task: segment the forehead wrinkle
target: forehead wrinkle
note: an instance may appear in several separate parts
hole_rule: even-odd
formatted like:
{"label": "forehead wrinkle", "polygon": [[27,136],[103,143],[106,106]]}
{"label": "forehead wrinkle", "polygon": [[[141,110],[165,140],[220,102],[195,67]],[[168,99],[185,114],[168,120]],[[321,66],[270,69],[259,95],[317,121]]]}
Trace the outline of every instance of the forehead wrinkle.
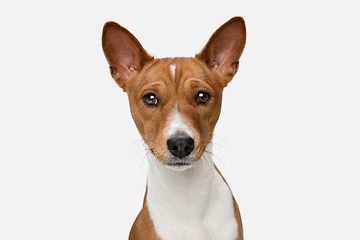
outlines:
{"label": "forehead wrinkle", "polygon": [[158,82],[150,80],[152,79],[147,78],[146,80],[141,81],[139,85],[135,90],[139,92],[140,93],[146,89],[151,89],[156,90],[154,89],[159,89],[159,88],[161,84]]}
{"label": "forehead wrinkle", "polygon": [[158,89],[160,87],[161,83],[157,82],[147,82],[149,83],[145,83],[144,82],[143,87],[149,88],[153,88]]}

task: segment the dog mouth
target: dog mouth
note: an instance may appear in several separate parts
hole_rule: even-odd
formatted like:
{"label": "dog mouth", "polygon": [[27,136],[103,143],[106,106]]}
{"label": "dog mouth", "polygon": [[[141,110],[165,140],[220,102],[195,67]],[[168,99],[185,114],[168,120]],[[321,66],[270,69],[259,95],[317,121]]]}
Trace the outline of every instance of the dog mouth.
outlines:
{"label": "dog mouth", "polygon": [[188,169],[192,167],[192,159],[190,158],[178,159],[180,158],[172,158],[169,162],[165,163],[165,166],[173,170],[184,170]]}
{"label": "dog mouth", "polygon": [[182,162],[174,162],[166,163],[166,165],[174,167],[189,166],[192,164],[190,162],[186,162],[180,161]]}

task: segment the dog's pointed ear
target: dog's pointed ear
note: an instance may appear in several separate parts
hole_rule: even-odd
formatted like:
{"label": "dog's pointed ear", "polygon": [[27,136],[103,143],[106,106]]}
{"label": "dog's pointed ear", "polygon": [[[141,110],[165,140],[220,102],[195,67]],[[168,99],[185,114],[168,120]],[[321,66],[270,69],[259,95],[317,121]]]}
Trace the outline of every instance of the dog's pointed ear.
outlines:
{"label": "dog's pointed ear", "polygon": [[135,73],[140,71],[147,62],[154,58],[148,54],[141,45],[139,41],[127,30],[118,24],[114,22],[107,22],[104,26],[103,30],[102,39],[102,47],[106,58],[109,64],[111,74],[114,79],[119,86],[125,90],[125,86],[131,75]]}
{"label": "dog's pointed ear", "polygon": [[246,29],[244,20],[240,17],[234,17],[220,27],[211,37],[205,46],[200,53],[196,55],[196,58],[206,63],[207,66],[212,70],[217,72],[225,81],[225,85],[230,82],[236,73],[238,69],[239,63],[239,59],[242,53],[245,46],[246,38]]}

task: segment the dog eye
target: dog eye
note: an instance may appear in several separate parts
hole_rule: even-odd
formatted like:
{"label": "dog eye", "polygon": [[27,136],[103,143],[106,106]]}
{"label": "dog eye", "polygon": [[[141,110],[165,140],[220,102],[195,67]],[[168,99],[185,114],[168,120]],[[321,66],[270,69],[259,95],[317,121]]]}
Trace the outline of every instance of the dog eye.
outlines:
{"label": "dog eye", "polygon": [[211,95],[210,94],[203,91],[202,91],[198,93],[196,100],[199,104],[204,104],[210,101],[211,97]]}
{"label": "dog eye", "polygon": [[157,105],[158,101],[158,100],[154,94],[147,94],[143,97],[143,101],[145,104],[150,106]]}

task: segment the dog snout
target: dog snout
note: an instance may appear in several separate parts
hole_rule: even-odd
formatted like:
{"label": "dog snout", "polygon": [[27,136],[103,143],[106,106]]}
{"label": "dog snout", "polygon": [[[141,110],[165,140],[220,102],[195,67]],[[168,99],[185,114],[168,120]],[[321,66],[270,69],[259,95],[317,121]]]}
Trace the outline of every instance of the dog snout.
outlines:
{"label": "dog snout", "polygon": [[178,135],[170,138],[167,142],[167,144],[168,148],[172,155],[181,159],[189,155],[193,151],[194,147],[194,140],[191,138],[187,136],[183,135]]}

